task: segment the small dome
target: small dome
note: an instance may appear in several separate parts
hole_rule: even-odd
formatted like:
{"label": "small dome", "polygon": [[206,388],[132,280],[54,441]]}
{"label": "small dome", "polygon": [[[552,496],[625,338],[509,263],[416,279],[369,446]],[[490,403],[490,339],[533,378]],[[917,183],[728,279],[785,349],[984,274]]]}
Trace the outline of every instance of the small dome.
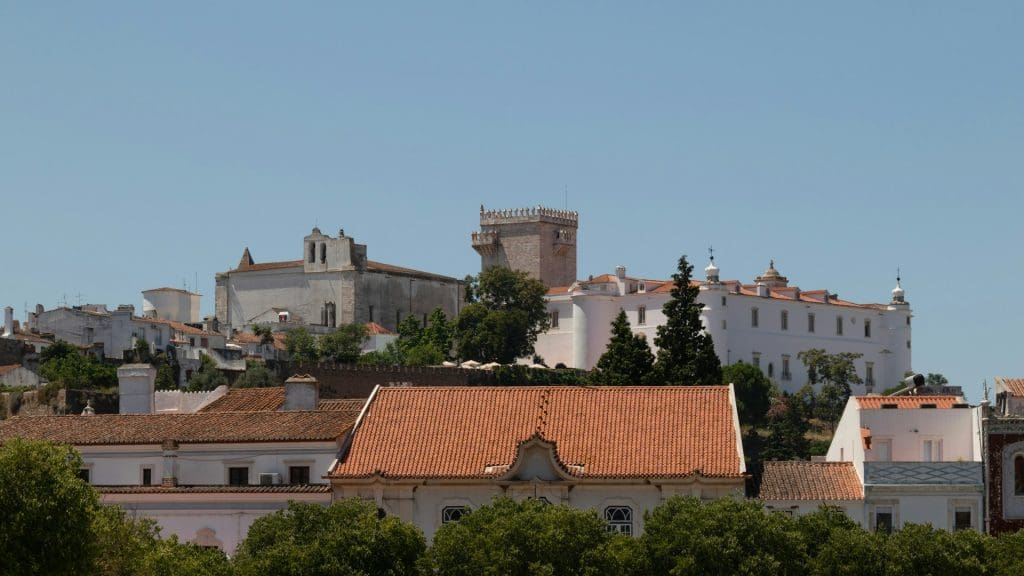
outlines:
{"label": "small dome", "polygon": [[706,277],[707,282],[711,283],[715,283],[719,282],[719,268],[715,265],[713,256],[708,266],[704,269]]}
{"label": "small dome", "polygon": [[896,286],[892,291],[892,298],[894,302],[904,302],[905,291],[901,286],[899,281]]}

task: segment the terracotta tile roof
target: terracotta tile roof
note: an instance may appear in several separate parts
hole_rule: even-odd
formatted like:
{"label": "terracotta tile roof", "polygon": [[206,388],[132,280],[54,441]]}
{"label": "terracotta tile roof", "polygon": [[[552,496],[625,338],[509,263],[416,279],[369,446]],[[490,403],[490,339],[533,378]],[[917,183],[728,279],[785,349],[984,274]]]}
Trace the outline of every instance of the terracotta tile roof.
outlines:
{"label": "terracotta tile roof", "polygon": [[744,473],[734,425],[734,412],[728,386],[692,387],[474,387],[452,388],[380,388],[371,400],[359,428],[353,433],[350,448],[330,475],[340,478],[365,478],[378,474],[390,478],[493,478],[504,472],[515,460],[519,445],[537,435],[556,445],[557,454],[574,476],[592,478],[668,478],[702,474],[708,477],[741,478]]}
{"label": "terracotta tile roof", "polygon": [[883,404],[895,404],[898,409],[918,409],[924,404],[932,404],[938,409],[950,409],[956,404],[962,404],[966,402],[962,396],[940,395],[898,396],[856,396],[857,401],[861,409],[882,409]]}
{"label": "terracotta tile roof", "polygon": [[[285,387],[279,386],[260,388],[232,388],[224,395],[202,408],[199,413],[230,412],[249,412],[278,411],[285,401]],[[358,415],[366,399],[322,399],[318,405],[318,411],[350,412],[353,416]]]}
{"label": "terracotta tile roof", "polygon": [[248,485],[244,486],[220,485],[185,486],[168,487],[156,486],[93,486],[102,494],[172,494],[197,493],[330,493],[332,487],[328,484],[307,484],[303,485]]}
{"label": "terracotta tile roof", "polygon": [[995,380],[997,389],[997,393],[1001,387],[1015,396],[1020,396],[1024,397],[1024,378],[1014,378],[996,377]]}
{"label": "terracotta tile roof", "polygon": [[133,317],[133,321],[140,323],[144,323],[159,324],[168,326],[177,332],[190,335],[203,336],[223,336],[217,332],[208,331],[185,324],[180,322],[157,318],[145,317]]}
{"label": "terracotta tile roof", "polygon": [[286,268],[301,267],[305,266],[302,259],[299,260],[257,263],[247,265],[231,270],[231,272],[243,272],[269,270]]}
{"label": "terracotta tile roof", "polygon": [[830,501],[857,500],[863,499],[863,491],[852,462],[765,461],[760,493],[761,500]]}
{"label": "terracotta tile roof", "polygon": [[396,335],[396,333],[391,331],[387,329],[381,325],[375,322],[367,322],[366,325],[368,335]]}
{"label": "terracotta tile roof", "polygon": [[160,444],[169,439],[183,444],[282,441],[324,441],[335,440],[350,429],[356,417],[352,413],[327,411],[300,411],[266,412],[224,412],[181,414],[100,415],[86,416],[48,416],[16,417],[0,422],[0,442],[8,438],[19,437],[78,445]]}
{"label": "terracotta tile roof", "polygon": [[9,365],[0,365],[0,376],[2,376],[17,369],[21,367],[21,364],[11,364]]}
{"label": "terracotta tile roof", "polygon": [[14,339],[25,342],[33,342],[47,344],[52,344],[52,341],[35,334],[30,333],[26,332],[16,332],[14,335]]}
{"label": "terracotta tile roof", "polygon": [[[251,332],[238,332],[233,335],[229,341],[236,344],[250,344],[259,345],[261,342],[261,337]],[[273,342],[273,348],[277,350],[286,350],[285,339],[287,334],[283,332],[272,332]]]}

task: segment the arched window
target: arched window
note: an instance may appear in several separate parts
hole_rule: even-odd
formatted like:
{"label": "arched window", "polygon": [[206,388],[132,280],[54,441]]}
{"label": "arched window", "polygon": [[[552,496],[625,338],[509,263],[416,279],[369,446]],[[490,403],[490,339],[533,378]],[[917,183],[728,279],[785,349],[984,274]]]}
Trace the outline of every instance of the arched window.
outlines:
{"label": "arched window", "polygon": [[320,247],[320,262],[322,263],[326,263],[326,244],[321,242]]}
{"label": "arched window", "polygon": [[442,509],[442,524],[446,524],[452,522],[456,522],[462,519],[462,517],[469,512],[469,508],[466,506],[447,506]]}
{"label": "arched window", "polygon": [[1024,495],[1024,454],[1017,454],[1014,458],[1014,495]]}
{"label": "arched window", "polygon": [[315,243],[310,242],[308,246],[308,263],[314,263],[315,261],[316,251],[316,247]]}
{"label": "arched window", "polygon": [[632,523],[632,509],[627,506],[610,506],[605,508],[604,513],[604,518],[608,524],[608,531],[631,535],[633,526]]}

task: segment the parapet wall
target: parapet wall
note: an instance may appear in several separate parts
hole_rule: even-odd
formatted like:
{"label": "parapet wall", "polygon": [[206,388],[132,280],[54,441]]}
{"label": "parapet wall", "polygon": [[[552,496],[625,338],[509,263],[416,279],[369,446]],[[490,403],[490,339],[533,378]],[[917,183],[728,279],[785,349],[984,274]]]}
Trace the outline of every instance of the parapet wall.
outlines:
{"label": "parapet wall", "polygon": [[480,225],[490,225],[534,222],[541,221],[570,226],[574,228],[578,226],[578,215],[577,211],[559,210],[539,206],[531,208],[503,209],[499,210],[485,210],[481,205],[480,220]]}

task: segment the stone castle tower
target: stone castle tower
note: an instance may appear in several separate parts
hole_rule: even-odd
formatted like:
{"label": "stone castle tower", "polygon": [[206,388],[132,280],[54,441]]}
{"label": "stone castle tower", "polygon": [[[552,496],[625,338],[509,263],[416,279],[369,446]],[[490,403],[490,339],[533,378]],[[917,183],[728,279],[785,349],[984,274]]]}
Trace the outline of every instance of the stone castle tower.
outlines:
{"label": "stone castle tower", "polygon": [[570,285],[576,281],[578,213],[541,207],[505,210],[487,210],[481,205],[480,218],[480,231],[472,233],[472,246],[481,256],[481,270],[496,266],[502,266],[527,273],[549,287]]}

